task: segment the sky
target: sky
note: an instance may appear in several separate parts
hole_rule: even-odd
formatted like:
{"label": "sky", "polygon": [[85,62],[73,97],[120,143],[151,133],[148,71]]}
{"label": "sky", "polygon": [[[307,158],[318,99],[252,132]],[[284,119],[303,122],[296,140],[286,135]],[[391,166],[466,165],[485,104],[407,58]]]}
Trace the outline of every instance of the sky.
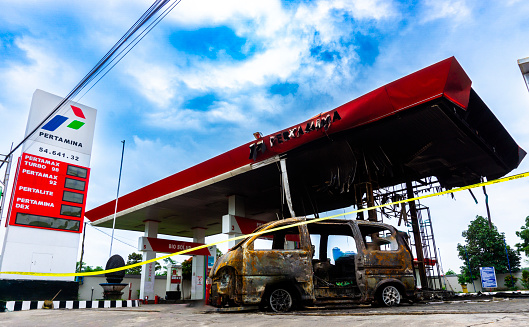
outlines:
{"label": "sky", "polygon": [[[126,141],[120,194],[125,194],[250,141],[257,130],[267,135],[334,108],[392,81],[454,55],[472,80],[472,86],[523,149],[529,150],[529,94],[517,64],[517,59],[529,57],[529,2],[521,0],[489,1],[467,0],[421,1],[365,0],[341,1],[294,1],[182,0],[180,4],[159,24],[109,73],[85,95],[73,99],[98,110],[91,164],[91,174],[87,200],[88,210],[115,198],[122,142]],[[0,0],[0,113],[1,127],[0,153],[7,153],[13,141],[16,145],[23,138],[33,91],[40,89],[64,97],[104,55],[152,3],[145,0],[30,1]],[[461,234],[476,215],[486,215],[483,193],[476,189],[477,205],[468,192],[421,201],[431,209],[433,227],[444,270],[458,270],[463,263],[457,257],[456,245],[464,241]],[[492,220],[511,246],[520,241],[515,234],[529,214],[529,178],[488,187]],[[84,261],[91,266],[105,265],[110,244],[110,230],[87,226]],[[136,250],[139,233],[116,231],[113,252],[125,257]],[[529,171],[528,158],[512,174]],[[221,236],[206,241],[225,239]],[[220,245],[224,253],[228,245]],[[0,238],[5,230],[2,223]]]}

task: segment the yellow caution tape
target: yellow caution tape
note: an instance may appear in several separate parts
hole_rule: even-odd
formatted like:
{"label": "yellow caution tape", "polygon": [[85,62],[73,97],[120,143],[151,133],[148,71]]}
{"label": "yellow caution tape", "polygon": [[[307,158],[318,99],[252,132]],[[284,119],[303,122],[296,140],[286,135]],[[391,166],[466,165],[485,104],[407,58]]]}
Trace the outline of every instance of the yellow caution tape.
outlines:
{"label": "yellow caution tape", "polygon": [[73,273],[50,273],[28,272],[20,272],[12,271],[0,272],[0,274],[43,276],[70,277],[77,276],[89,276],[106,274],[144,265],[150,263],[168,258],[172,256],[185,254],[189,252],[205,248],[219,244],[231,241],[243,239],[288,228],[307,224],[326,220],[342,216],[345,216],[357,213],[384,207],[423,199],[457,192],[479,187],[501,183],[518,179],[524,178],[529,176],[529,172],[523,173],[494,180],[470,185],[462,187],[412,198],[360,209],[341,214],[307,220],[291,224],[247,234],[224,240],[191,248],[152,259],[137,263],[117,268],[100,271]]}

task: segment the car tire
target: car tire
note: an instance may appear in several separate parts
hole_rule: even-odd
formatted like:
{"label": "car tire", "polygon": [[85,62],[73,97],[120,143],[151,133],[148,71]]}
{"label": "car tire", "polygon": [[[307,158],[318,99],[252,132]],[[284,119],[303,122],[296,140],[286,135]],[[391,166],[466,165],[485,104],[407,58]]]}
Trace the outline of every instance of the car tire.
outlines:
{"label": "car tire", "polygon": [[275,312],[286,312],[292,309],[294,302],[294,298],[292,292],[285,288],[280,287],[275,289],[268,295],[268,302],[271,309]]}
{"label": "car tire", "polygon": [[384,285],[378,293],[377,300],[377,304],[381,306],[390,307],[399,305],[401,301],[402,297],[399,290],[398,289],[395,285]]}

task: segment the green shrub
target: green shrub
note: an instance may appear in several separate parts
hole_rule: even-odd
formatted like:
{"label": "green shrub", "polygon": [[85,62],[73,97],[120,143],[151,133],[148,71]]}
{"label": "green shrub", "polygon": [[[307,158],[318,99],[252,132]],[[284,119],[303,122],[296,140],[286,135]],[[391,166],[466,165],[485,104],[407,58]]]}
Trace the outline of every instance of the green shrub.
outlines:
{"label": "green shrub", "polygon": [[510,289],[516,289],[516,286],[515,286],[518,279],[518,278],[515,277],[511,275],[507,275],[504,280],[505,282],[505,286],[506,286]]}
{"label": "green shrub", "polygon": [[522,273],[521,283],[524,289],[529,289],[529,271],[527,270],[523,270]]}

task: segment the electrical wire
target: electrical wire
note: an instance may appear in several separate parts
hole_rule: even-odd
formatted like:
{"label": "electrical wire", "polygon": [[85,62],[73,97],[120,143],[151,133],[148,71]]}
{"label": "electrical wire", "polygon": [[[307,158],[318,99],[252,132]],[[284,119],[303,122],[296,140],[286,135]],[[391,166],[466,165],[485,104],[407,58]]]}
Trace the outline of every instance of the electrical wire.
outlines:
{"label": "electrical wire", "polygon": [[[84,96],[89,91],[111,70],[122,60],[124,56],[130,52],[161,20],[179,4],[182,0],[156,0],[147,10],[127,31],[114,45],[83,78],[55,107],[33,130],[24,137],[22,141],[15,146],[8,154],[7,156],[12,154],[23,144],[42,126],[66,104],[71,101],[85,88],[89,85],[101,74],[103,75],[94,82],[88,90],[82,95]],[[149,20],[150,22],[142,31],[142,28]],[[0,168],[3,166],[4,162],[0,162]],[[165,6],[165,10],[161,11]]]}
{"label": "electrical wire", "polygon": [[[101,77],[80,97],[78,101],[79,101],[103,78],[136,46],[155,26],[157,26],[160,21],[177,5],[182,1],[178,0],[172,4],[159,16],[152,22],[148,25],[146,29],[137,36],[114,58],[109,62],[107,66],[111,64],[112,62],[117,61],[108,69],[107,69]],[[96,78],[104,70],[101,70],[93,77]]]}
{"label": "electrical wire", "polygon": [[[87,225],[104,234],[110,237],[111,237],[111,235],[99,229],[94,226],[90,225],[92,224],[87,224]],[[116,237],[114,235],[114,239],[120,242],[133,248],[137,249],[137,247],[129,244],[123,241],[122,241]]]}

